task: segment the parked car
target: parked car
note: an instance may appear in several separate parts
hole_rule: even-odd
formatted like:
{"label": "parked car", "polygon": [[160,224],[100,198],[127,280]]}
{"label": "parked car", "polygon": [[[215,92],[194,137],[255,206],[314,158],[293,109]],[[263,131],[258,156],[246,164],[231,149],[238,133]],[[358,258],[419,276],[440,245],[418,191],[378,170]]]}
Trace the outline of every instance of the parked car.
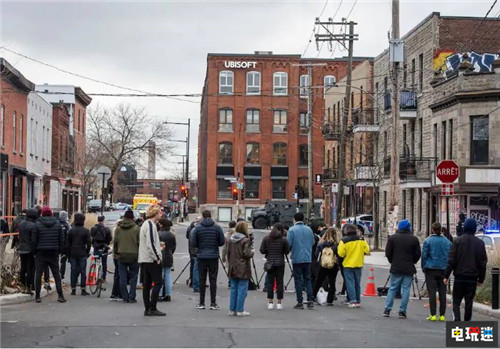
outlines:
{"label": "parked car", "polygon": [[116,210],[126,210],[130,207],[132,207],[129,204],[125,203],[118,202],[118,203],[113,204],[113,209]]}
{"label": "parked car", "polygon": [[500,231],[496,230],[486,230],[485,232],[481,232],[476,234],[476,236],[484,242],[485,246],[488,256],[488,260],[493,260],[493,259],[497,253],[498,254],[500,250]]}
{"label": "parked car", "polygon": [[[88,202],[87,208],[89,212],[97,212],[101,211],[102,200],[100,199],[93,199]],[[109,211],[111,206],[109,202],[110,201],[106,201],[104,209],[105,211]]]}
{"label": "parked car", "polygon": [[[374,224],[373,219],[373,215],[371,214],[363,214],[356,216],[356,223],[357,225],[361,225],[365,228],[364,231],[364,235],[368,235],[369,236],[373,235],[373,228]],[[354,217],[347,217],[341,219],[341,227],[342,227],[346,224],[353,224],[354,222]]]}
{"label": "parked car", "polygon": [[[271,226],[278,222],[288,226],[293,226],[293,217],[297,210],[297,202],[277,201],[268,201],[263,208],[258,208],[251,211],[251,216],[246,218],[251,222],[253,229],[265,229],[269,226]],[[321,205],[318,203],[314,203],[314,217],[318,217],[313,221],[319,221]],[[299,212],[306,213],[307,208],[305,203],[299,203]]]}

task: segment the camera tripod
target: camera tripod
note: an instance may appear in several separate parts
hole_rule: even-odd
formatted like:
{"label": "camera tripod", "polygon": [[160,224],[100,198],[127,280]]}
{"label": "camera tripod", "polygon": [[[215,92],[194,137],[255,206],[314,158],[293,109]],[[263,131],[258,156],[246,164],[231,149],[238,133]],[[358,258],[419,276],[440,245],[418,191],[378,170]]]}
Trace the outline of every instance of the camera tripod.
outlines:
{"label": "camera tripod", "polygon": [[[178,280],[182,275],[185,271],[190,265],[192,263],[192,259],[190,257],[190,259],[188,262],[181,271],[181,272],[174,281],[173,284],[176,284]],[[219,257],[219,260],[226,275],[227,278],[228,276],[228,274],[224,264],[222,261],[221,257]],[[192,281],[190,276],[186,281],[186,284],[189,284],[190,281]]]}
{"label": "camera tripod", "polygon": [[[413,297],[417,297],[416,292],[417,290],[418,292],[418,297],[420,301],[421,299],[421,292],[423,289],[425,285],[425,280],[424,283],[419,291],[418,279],[416,274],[414,274],[412,278],[412,283]],[[391,275],[389,275],[385,283],[384,288],[386,288],[389,281],[391,277]],[[396,293],[396,298],[400,298],[401,296],[401,290],[399,289],[397,295]]]}

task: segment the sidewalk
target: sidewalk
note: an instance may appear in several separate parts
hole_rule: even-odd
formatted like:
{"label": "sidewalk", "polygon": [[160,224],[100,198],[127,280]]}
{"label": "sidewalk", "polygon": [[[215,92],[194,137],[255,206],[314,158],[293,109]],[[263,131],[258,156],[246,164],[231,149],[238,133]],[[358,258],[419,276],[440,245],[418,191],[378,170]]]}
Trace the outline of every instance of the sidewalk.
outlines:
{"label": "sidewalk", "polygon": [[[34,302],[36,296],[27,294],[17,293],[10,294],[0,295],[0,306],[18,304],[29,302]],[[40,297],[43,298],[50,294],[56,292],[55,287],[55,283],[51,282],[51,286],[52,290],[50,292],[43,288],[43,284],[40,294]]]}

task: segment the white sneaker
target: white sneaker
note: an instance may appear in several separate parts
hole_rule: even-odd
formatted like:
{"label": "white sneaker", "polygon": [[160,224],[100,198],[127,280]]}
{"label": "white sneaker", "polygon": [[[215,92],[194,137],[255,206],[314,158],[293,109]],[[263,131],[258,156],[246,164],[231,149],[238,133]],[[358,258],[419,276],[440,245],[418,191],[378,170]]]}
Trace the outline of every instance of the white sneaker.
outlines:
{"label": "white sneaker", "polygon": [[236,316],[236,311],[229,311],[229,314],[227,315],[232,316]]}
{"label": "white sneaker", "polygon": [[274,308],[274,304],[272,303],[268,303],[268,308],[267,306],[268,310],[273,310]]}
{"label": "white sneaker", "polygon": [[357,308],[357,307],[356,303],[349,303],[348,308]]}
{"label": "white sneaker", "polygon": [[276,306],[277,311],[278,310],[282,310],[283,309],[283,305],[280,303],[279,302]]}
{"label": "white sneaker", "polygon": [[245,311],[241,312],[237,312],[237,316],[244,317],[249,316],[250,314],[249,312]]}

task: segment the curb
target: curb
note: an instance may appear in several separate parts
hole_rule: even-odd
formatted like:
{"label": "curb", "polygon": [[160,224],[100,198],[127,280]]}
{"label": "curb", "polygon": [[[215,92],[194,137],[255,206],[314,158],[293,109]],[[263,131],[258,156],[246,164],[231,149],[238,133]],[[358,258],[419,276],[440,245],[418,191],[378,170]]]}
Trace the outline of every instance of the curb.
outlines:
{"label": "curb", "polygon": [[[500,310],[496,310],[492,309],[488,306],[480,303],[474,302],[473,303],[473,311],[477,312],[481,314],[493,317],[500,319]],[[452,301],[452,296],[447,294],[447,301],[453,302]]]}
{"label": "curb", "polygon": [[[32,295],[24,294],[20,293],[16,293],[14,294],[4,295],[0,297],[0,306],[20,304],[30,302],[34,302],[36,296]],[[47,290],[42,287],[40,294],[41,299],[46,297],[46,296],[55,292],[55,284],[51,282],[52,291],[48,292]]]}

